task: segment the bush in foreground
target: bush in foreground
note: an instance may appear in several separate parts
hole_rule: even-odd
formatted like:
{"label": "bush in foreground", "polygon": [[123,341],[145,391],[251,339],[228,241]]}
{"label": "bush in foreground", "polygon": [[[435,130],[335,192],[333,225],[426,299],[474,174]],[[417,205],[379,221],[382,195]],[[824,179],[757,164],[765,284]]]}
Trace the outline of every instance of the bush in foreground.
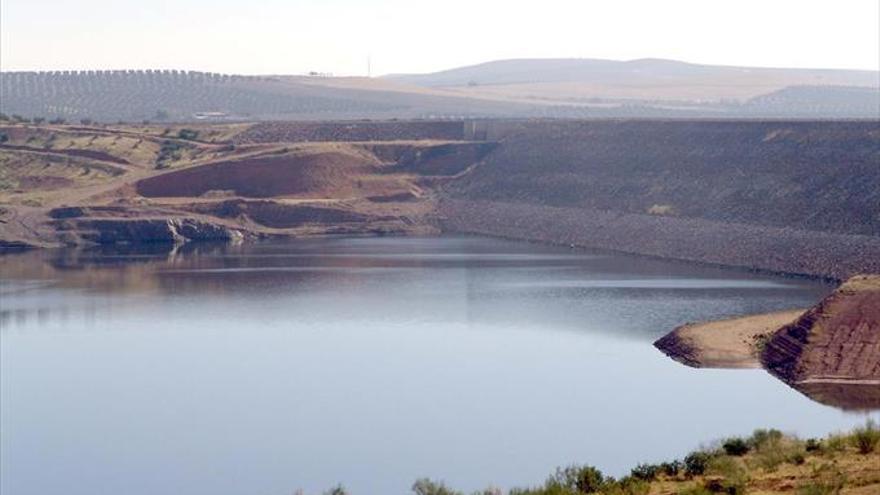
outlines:
{"label": "bush in foreground", "polygon": [[425,478],[420,478],[413,483],[412,490],[415,495],[462,495],[460,492],[449,489],[442,481],[436,481]]}
{"label": "bush in foreground", "polygon": [[864,427],[859,427],[854,429],[852,437],[855,446],[861,454],[868,454],[874,452],[880,440],[880,429],[878,429],[876,424],[873,420],[869,419],[866,423]]}
{"label": "bush in foreground", "polygon": [[727,440],[723,443],[722,447],[727,455],[736,456],[742,456],[748,453],[751,449],[747,441],[739,437],[735,437]]}
{"label": "bush in foreground", "polygon": [[[813,439],[804,441],[776,430],[757,430],[749,438],[729,438],[718,447],[691,452],[683,461],[636,465],[628,476],[618,479],[606,476],[597,468],[586,465],[574,465],[558,469],[540,486],[509,489],[507,495],[648,495],[652,493],[683,495],[742,495],[749,489],[768,490],[768,484],[785,480],[785,484],[773,487],[798,495],[839,495],[845,487],[878,487],[880,479],[874,475],[866,474],[866,465],[876,465],[874,457],[861,457],[875,454],[880,444],[880,428],[870,419],[864,426],[856,428],[847,434],[830,435],[821,440]],[[464,493],[448,487],[442,482],[421,477],[412,486],[413,495],[464,495]],[[504,495],[502,490],[491,487],[469,495]],[[323,495],[347,495],[347,491],[340,485]],[[783,473],[771,474],[785,463],[789,465]]]}

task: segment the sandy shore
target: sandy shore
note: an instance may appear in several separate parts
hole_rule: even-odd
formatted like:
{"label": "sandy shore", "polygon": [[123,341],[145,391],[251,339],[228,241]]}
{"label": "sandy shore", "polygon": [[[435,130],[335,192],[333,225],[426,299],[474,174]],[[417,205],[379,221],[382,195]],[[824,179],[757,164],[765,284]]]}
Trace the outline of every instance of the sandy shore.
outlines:
{"label": "sandy shore", "polygon": [[804,313],[804,309],[797,309],[707,322],[689,323],[677,328],[656,342],[655,346],[674,359],[689,366],[701,368],[757,368],[762,367],[758,356],[760,343],[762,339],[783,326],[792,322]]}

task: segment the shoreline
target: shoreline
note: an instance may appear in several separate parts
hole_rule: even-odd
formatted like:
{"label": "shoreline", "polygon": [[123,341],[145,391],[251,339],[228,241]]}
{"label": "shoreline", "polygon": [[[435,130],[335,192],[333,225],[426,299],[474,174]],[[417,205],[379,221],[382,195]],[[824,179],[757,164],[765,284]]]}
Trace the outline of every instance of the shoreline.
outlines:
{"label": "shoreline", "polygon": [[780,328],[794,321],[806,311],[806,309],[795,309],[717,320],[687,323],[678,327],[654,343],[654,346],[676,361],[694,368],[761,368],[760,353],[763,341]]}
{"label": "shoreline", "polygon": [[[447,196],[441,198],[438,206],[439,222],[443,232],[482,235],[577,247],[769,273],[816,278],[839,282],[859,273],[880,273],[880,238],[865,235],[810,231],[790,228],[711,221],[707,219],[621,212],[583,208],[545,206],[528,203],[454,199]],[[797,256],[779,256],[787,251]]]}

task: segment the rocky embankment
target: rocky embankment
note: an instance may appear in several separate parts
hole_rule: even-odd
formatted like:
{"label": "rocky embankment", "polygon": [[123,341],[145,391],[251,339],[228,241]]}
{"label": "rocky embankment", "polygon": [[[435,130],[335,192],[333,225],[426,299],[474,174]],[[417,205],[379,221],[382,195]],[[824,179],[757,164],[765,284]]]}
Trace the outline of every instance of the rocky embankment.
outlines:
{"label": "rocky embankment", "polygon": [[548,121],[489,123],[484,131],[490,140],[499,140],[499,145],[478,167],[446,188],[439,214],[448,231],[494,235],[764,270],[843,279],[857,273],[880,272],[880,187],[880,137],[876,122],[669,121]]}
{"label": "rocky embankment", "polygon": [[504,237],[575,246],[750,269],[842,279],[859,272],[880,272],[880,237],[841,234],[737,223],[728,223],[696,218],[687,218],[584,208],[543,206],[530,203],[444,199],[439,208],[441,223],[445,231]]}

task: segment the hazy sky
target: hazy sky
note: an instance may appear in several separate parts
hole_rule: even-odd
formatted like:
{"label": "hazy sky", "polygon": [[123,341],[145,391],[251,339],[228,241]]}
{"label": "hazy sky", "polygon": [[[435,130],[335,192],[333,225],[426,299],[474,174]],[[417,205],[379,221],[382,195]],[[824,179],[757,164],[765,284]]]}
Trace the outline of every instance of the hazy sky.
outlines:
{"label": "hazy sky", "polygon": [[236,73],[300,73],[312,70],[353,76],[365,74],[368,54],[372,54],[373,74],[432,71],[496,59],[527,57],[573,57],[627,59],[649,57],[670,58],[694,62],[737,65],[879,69],[880,65],[880,0],[546,0],[525,2],[513,0],[253,0],[0,0],[0,69],[5,70],[139,68],[174,68]]}

